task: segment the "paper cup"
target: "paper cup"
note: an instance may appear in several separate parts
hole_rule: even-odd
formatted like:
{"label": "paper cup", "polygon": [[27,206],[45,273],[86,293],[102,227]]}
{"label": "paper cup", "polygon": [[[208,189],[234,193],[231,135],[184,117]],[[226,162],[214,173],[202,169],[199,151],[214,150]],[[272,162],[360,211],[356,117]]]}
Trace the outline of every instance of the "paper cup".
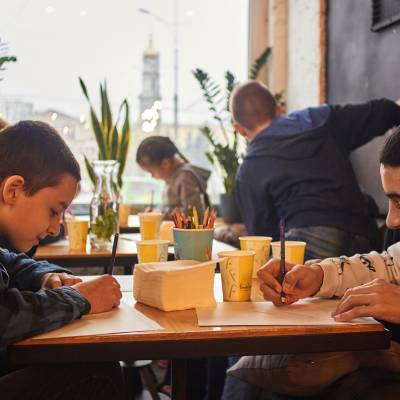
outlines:
{"label": "paper cup", "polygon": [[163,240],[168,240],[171,245],[174,241],[173,236],[173,228],[175,225],[173,221],[164,221],[161,223],[160,230],[160,239]]}
{"label": "paper cup", "polygon": [[128,226],[128,219],[130,214],[131,208],[131,206],[132,205],[120,203],[122,204],[119,204],[119,225],[124,227]]}
{"label": "paper cup", "polygon": [[258,269],[266,263],[269,258],[270,252],[270,244],[273,238],[264,236],[243,236],[239,237],[241,250],[247,250],[254,251],[255,253],[253,267],[253,278],[257,278],[257,273]]}
{"label": "paper cup", "polygon": [[138,260],[139,263],[156,262],[163,262],[167,261],[168,255],[168,241],[164,240],[143,240],[145,241],[140,241],[136,243],[137,248]]}
{"label": "paper cup", "polygon": [[162,213],[151,212],[151,213],[138,213],[139,218],[140,230],[142,240],[155,240],[159,239],[159,234],[160,226],[163,215]]}
{"label": "paper cup", "polygon": [[213,234],[214,230],[213,228],[207,229],[185,229],[173,228],[173,233],[175,257],[176,260],[195,260],[203,262],[211,260],[212,254]]}
{"label": "paper cup", "polygon": [[89,222],[87,221],[74,219],[66,220],[67,225],[69,244],[70,250],[86,250],[88,230],[89,226]]}
{"label": "paper cup", "polygon": [[253,267],[252,280],[251,295],[250,297],[252,301],[264,301],[263,295],[260,289],[260,283],[257,277],[257,272],[261,266],[265,264],[269,258],[270,252],[270,244],[272,240],[272,237],[262,236],[243,236],[239,237],[241,250],[250,250],[255,252]]}
{"label": "paper cup", "polygon": [[[294,264],[304,264],[304,258],[306,242],[298,241],[285,241],[285,261]],[[272,257],[280,259],[281,247],[279,241],[271,243],[272,253]]]}
{"label": "paper cup", "polygon": [[232,251],[224,251],[218,253],[222,281],[223,297],[224,301],[250,301],[252,279],[252,275],[255,252],[253,251],[234,250]]}

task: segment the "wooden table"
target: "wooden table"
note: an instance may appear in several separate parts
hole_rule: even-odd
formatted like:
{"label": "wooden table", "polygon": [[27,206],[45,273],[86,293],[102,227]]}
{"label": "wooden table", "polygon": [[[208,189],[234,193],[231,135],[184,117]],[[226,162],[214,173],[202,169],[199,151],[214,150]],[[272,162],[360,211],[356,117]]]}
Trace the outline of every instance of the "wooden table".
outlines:
{"label": "wooden table", "polygon": [[[107,267],[110,261],[110,256],[111,250],[101,250],[90,247],[89,242],[85,251],[70,250],[69,245],[67,240],[61,240],[54,243],[38,247],[35,255],[35,259],[40,260],[46,260],[57,265],[68,268],[77,266],[82,267]],[[140,241],[140,234],[122,234],[119,239],[115,263],[116,266],[123,266],[125,274],[132,274],[132,266],[138,262],[137,255],[136,241]],[[214,240],[213,245],[213,257],[216,258],[219,251],[234,250],[235,248],[227,244]],[[173,246],[169,246],[169,260],[174,259],[174,251]]]}
{"label": "wooden table", "polygon": [[[72,362],[97,362],[136,359],[172,359],[173,399],[186,399],[186,368],[188,359],[198,357],[242,355],[300,353],[305,352],[321,352],[386,348],[389,346],[390,336],[383,326],[375,324],[367,325],[305,326],[270,326],[198,327],[195,310],[165,312],[140,304],[135,304],[132,294],[129,290],[132,286],[132,276],[121,277],[117,276],[121,283],[125,300],[138,310],[164,327],[163,331],[138,332],[80,337],[37,340],[27,339],[9,347],[9,362],[16,364],[25,364]],[[215,287],[216,301],[221,301],[221,287],[217,277]]]}
{"label": "wooden table", "polygon": [[128,224],[126,225],[120,225],[119,228],[120,233],[140,233],[139,216],[137,215],[129,215],[128,220]]}

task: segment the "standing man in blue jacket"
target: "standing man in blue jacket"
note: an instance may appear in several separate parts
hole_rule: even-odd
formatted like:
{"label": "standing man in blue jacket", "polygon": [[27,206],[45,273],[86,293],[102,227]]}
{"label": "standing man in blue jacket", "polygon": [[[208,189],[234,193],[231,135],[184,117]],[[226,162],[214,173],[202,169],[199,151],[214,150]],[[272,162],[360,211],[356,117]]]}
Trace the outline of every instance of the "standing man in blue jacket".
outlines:
{"label": "standing man in blue jacket", "polygon": [[249,81],[235,89],[231,99],[231,107],[235,129],[249,141],[246,155],[238,172],[236,181],[237,199],[249,235],[267,235],[278,238],[279,219],[284,218],[286,223],[286,238],[292,240],[303,240],[307,242],[306,258],[324,258],[340,254],[349,255],[359,252],[368,252],[377,234],[377,228],[366,197],[360,190],[349,159],[351,152],[400,123],[400,107],[395,102],[385,99],[355,105],[337,106],[326,105],[300,110],[287,115],[282,115],[274,97],[265,85],[256,81]]}

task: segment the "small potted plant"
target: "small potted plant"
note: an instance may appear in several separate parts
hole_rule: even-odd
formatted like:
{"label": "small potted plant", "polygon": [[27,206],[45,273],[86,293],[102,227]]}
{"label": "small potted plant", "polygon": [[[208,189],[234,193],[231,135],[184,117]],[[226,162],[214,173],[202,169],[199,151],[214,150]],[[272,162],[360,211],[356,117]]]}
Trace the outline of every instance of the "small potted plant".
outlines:
{"label": "small potted plant", "polygon": [[[210,162],[217,167],[223,180],[225,192],[220,195],[220,204],[222,215],[226,223],[241,222],[241,218],[237,205],[235,195],[235,182],[236,174],[244,154],[245,148],[245,144],[241,137],[232,127],[232,119],[229,107],[230,98],[233,90],[239,83],[233,73],[229,70],[225,72],[225,89],[212,79],[208,73],[201,69],[197,68],[192,72],[200,86],[204,100],[208,103],[208,107],[213,119],[217,122],[217,126],[212,128],[207,125],[202,126],[200,130],[210,143],[211,149],[205,153]],[[249,79],[256,79],[262,66],[266,64],[271,53],[271,49],[269,46],[257,59],[252,66],[249,72]],[[282,93],[276,95],[277,101],[282,102]]]}

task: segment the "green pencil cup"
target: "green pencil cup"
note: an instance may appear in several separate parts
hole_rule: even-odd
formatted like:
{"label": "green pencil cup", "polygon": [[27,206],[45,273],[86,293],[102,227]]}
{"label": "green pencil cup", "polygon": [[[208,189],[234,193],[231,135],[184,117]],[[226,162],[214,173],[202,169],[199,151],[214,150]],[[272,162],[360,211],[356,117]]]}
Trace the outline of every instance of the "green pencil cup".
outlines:
{"label": "green pencil cup", "polygon": [[187,229],[173,228],[173,229],[175,260],[195,260],[203,262],[211,260],[212,256],[212,249],[214,228],[206,229]]}

